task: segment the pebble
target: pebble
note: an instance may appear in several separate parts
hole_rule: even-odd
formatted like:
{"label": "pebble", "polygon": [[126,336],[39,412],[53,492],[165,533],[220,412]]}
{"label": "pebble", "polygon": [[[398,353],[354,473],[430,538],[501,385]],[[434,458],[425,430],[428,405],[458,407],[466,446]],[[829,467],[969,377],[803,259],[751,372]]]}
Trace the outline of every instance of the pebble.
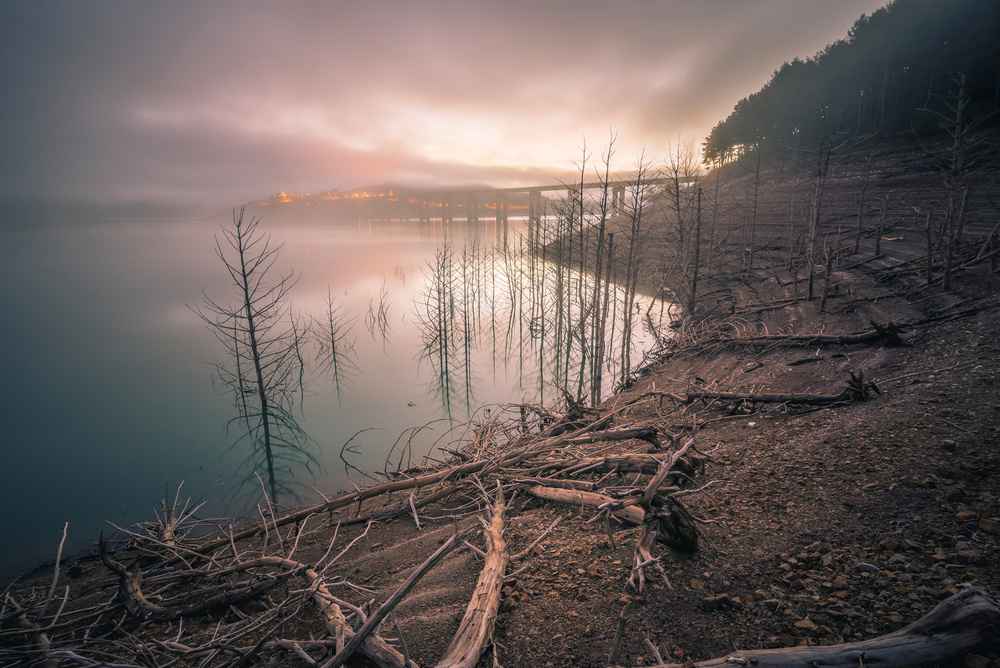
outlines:
{"label": "pebble", "polygon": [[860,562],[855,565],[855,570],[860,572],[873,573],[878,573],[881,569],[877,566],[870,563],[864,562]]}

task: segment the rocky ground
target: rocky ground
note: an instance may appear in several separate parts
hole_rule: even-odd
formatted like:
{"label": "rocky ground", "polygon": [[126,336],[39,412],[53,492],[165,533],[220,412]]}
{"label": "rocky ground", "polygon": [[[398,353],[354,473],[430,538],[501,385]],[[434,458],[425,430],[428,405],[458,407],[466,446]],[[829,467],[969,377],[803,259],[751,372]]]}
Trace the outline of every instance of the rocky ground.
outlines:
{"label": "rocky ground", "polygon": [[[960,272],[951,292],[922,284],[922,216],[940,189],[939,174],[902,168],[914,162],[907,146],[877,152],[868,191],[873,222],[885,195],[891,204],[878,258],[870,221],[857,254],[845,253],[836,266],[826,310],[804,298],[805,280],[787,272],[784,217],[789,198],[808,184],[808,172],[769,171],[762,187],[756,270],[740,269],[737,248],[703,285],[696,319],[685,324],[676,343],[629,386],[599,408],[618,426],[654,426],[662,437],[693,438],[699,452],[683,503],[704,522],[699,549],[686,553],[655,545],[666,579],[650,567],[644,593],[628,586],[638,528],[615,522],[591,522],[595,509],[541,501],[521,493],[511,503],[505,535],[511,555],[527,549],[556,518],[563,518],[542,543],[509,567],[492,644],[479,665],[526,666],[607,666],[619,622],[624,617],[618,665],[655,665],[654,647],[665,661],[705,660],[739,649],[844,643],[881,636],[913,622],[968,582],[988,597],[1000,594],[1000,283],[987,258]],[[290,600],[274,590],[256,600],[179,620],[141,623],[113,603],[119,581],[97,560],[82,561],[67,574],[69,604],[60,624],[49,631],[52,647],[132,665],[237,665],[238,655],[185,652],[176,646],[198,648]],[[476,522],[464,499],[420,508],[420,531],[409,513],[367,526],[367,532],[325,573],[335,594],[356,604],[380,603],[457,528]],[[411,658],[423,667],[437,663],[458,627],[483,561],[465,546],[450,553],[394,610]],[[364,523],[335,529],[337,521],[407,504],[408,490],[282,529],[281,553],[315,564],[332,544],[336,553],[365,530]],[[729,400],[681,405],[666,396],[701,389],[732,392],[838,394],[854,372],[878,387],[865,400],[823,407]],[[903,344],[795,345],[774,341],[708,346],[706,335],[847,334],[872,330],[872,323],[898,325]],[[855,226],[863,162],[856,154],[832,163],[826,238]],[[41,581],[7,593],[0,659],[9,663],[41,660],[27,649],[31,634],[18,635],[11,605],[38,604],[49,584]],[[322,638],[324,626],[303,606],[260,622],[268,638]],[[997,221],[996,185],[980,189],[968,238],[981,239]],[[580,446],[580,455],[648,451],[649,443],[635,440]],[[245,665],[307,665],[301,654],[277,650],[257,655]],[[1000,666],[998,647],[985,646],[955,660],[957,665]],[[233,546],[246,555],[278,550],[276,530]],[[643,486],[648,475],[592,476],[601,487]],[[733,217],[746,186],[745,175],[722,191]],[[117,555],[153,567],[158,561],[131,548]],[[388,620],[380,635],[396,636]],[[65,666],[84,663],[61,654]],[[262,638],[247,632],[242,644]]]}

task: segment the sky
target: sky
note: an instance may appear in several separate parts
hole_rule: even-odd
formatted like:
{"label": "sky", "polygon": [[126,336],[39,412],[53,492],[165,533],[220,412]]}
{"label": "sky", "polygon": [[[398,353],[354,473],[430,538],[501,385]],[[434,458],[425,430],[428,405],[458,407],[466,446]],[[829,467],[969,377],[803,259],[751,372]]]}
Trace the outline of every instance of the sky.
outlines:
{"label": "sky", "polygon": [[759,89],[785,60],[808,57],[845,35],[857,18],[886,4],[886,0],[577,0],[273,1],[0,0],[0,198],[228,205],[286,192],[314,192],[381,184],[526,186],[568,177],[587,151],[595,162],[616,132],[614,167],[627,171],[643,152],[655,162],[679,144],[696,147],[740,99]]}

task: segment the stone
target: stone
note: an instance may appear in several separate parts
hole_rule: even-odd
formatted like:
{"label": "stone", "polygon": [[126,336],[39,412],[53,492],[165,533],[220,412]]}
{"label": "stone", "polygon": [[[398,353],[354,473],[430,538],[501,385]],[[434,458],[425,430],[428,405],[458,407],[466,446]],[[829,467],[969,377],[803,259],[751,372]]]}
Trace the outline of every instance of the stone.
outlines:
{"label": "stone", "polygon": [[981,530],[994,535],[1000,535],[1000,519],[996,518],[981,518],[979,521],[978,526]]}
{"label": "stone", "polygon": [[879,544],[881,548],[887,551],[894,552],[898,547],[900,543],[897,539],[890,537],[881,540]]}
{"label": "stone", "polygon": [[894,553],[889,559],[889,563],[896,564],[902,564],[906,562],[906,558],[902,555],[898,553]]}
{"label": "stone", "polygon": [[855,565],[855,570],[859,572],[868,573],[878,573],[881,569],[877,566],[873,564],[865,562],[860,562]]}
{"label": "stone", "polygon": [[794,626],[799,629],[811,631],[816,629],[817,625],[809,619],[809,617],[794,622]]}
{"label": "stone", "polygon": [[724,608],[728,608],[733,606],[733,602],[729,595],[725,593],[715,595],[703,598],[703,604],[707,610],[716,610]]}
{"label": "stone", "polygon": [[704,582],[698,579],[690,579],[689,587],[693,590],[698,591],[704,589]]}

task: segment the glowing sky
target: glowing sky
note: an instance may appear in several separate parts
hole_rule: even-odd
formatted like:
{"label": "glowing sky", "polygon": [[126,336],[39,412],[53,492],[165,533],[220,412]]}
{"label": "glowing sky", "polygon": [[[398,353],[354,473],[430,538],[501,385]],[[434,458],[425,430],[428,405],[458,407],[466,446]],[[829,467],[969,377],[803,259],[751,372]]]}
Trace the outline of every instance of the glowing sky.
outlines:
{"label": "glowing sky", "polygon": [[146,199],[229,204],[285,191],[308,192],[381,183],[522,185],[554,179],[578,160],[584,137],[597,158],[612,128],[619,134],[617,161],[627,169],[641,150],[658,157],[680,137],[700,142],[739,99],[758,89],[785,60],[809,56],[845,34],[858,16],[883,6],[887,0],[567,0],[343,2],[330,0],[272,2],[177,0],[167,2],[0,0],[0,197]]}

